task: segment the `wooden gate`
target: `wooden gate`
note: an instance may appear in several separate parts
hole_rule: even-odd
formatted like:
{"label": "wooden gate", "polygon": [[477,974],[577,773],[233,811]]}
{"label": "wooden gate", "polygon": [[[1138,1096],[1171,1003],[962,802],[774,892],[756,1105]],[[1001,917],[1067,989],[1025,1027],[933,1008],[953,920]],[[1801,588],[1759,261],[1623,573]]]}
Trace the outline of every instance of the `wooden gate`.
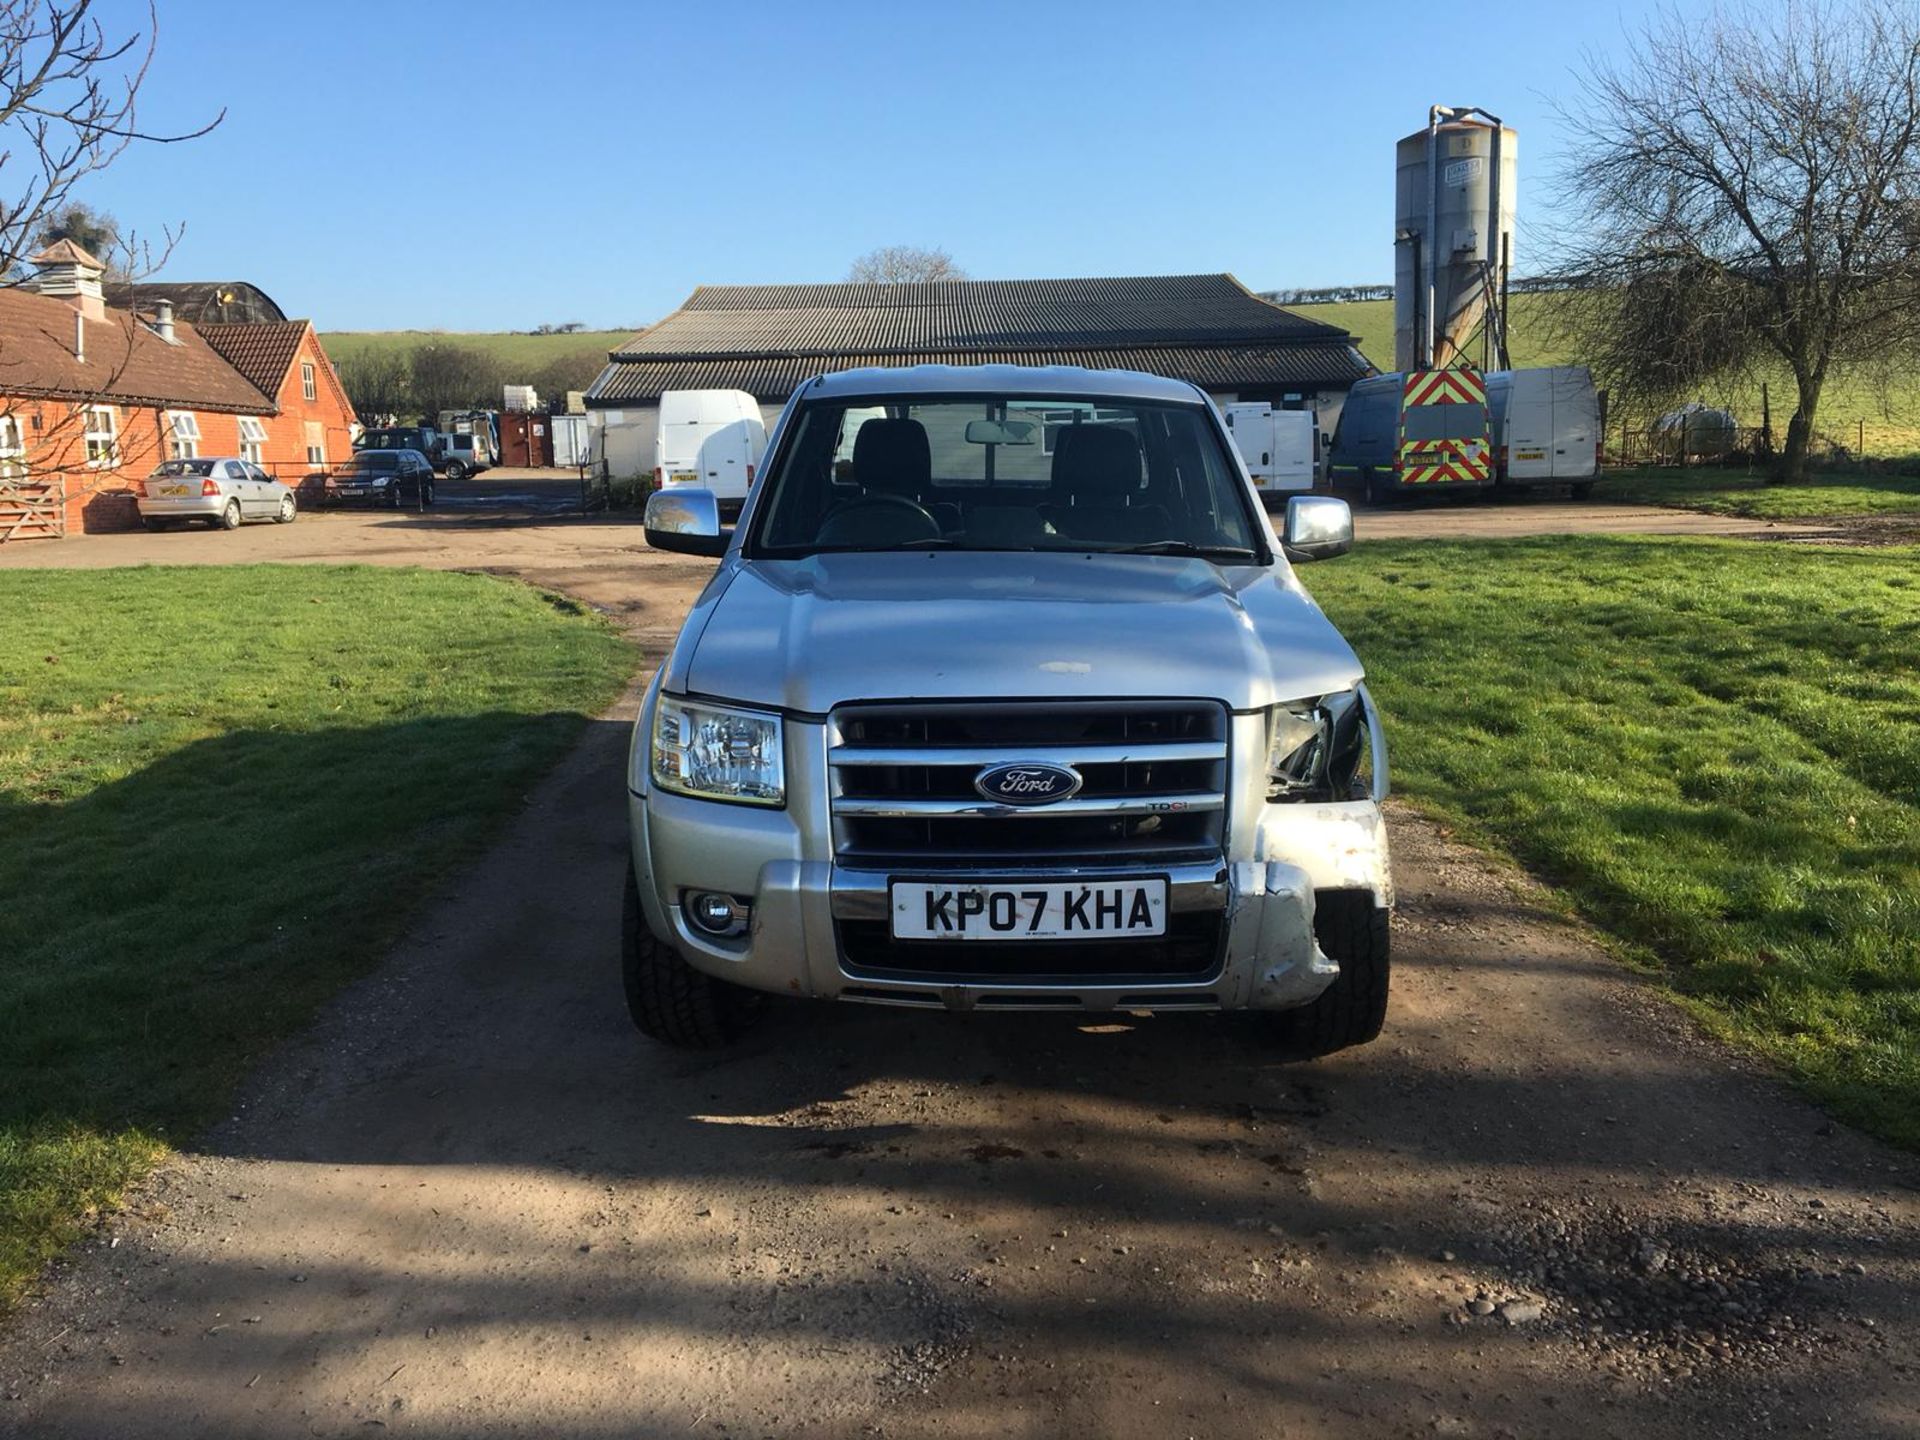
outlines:
{"label": "wooden gate", "polygon": [[23,539],[61,537],[66,531],[66,500],[64,475],[12,478],[0,477],[0,543]]}

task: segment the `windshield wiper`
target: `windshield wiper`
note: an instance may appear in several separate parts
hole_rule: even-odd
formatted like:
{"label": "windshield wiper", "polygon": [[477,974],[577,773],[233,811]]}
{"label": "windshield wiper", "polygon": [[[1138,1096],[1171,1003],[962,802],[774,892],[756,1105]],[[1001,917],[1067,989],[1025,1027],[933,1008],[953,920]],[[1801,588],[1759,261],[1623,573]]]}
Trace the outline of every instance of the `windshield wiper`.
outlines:
{"label": "windshield wiper", "polygon": [[1258,558],[1256,552],[1248,548],[1232,546],[1207,546],[1179,540],[1161,540],[1137,545],[1102,550],[1096,553],[1114,554],[1173,555],[1197,558],[1253,561]]}

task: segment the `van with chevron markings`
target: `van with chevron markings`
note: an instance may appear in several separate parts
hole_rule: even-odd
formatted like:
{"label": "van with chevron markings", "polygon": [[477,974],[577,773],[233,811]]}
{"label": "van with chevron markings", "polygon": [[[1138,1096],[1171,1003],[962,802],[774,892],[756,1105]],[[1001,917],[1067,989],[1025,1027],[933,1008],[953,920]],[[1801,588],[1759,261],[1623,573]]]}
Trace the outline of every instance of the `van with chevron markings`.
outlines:
{"label": "van with chevron markings", "polygon": [[1333,483],[1356,482],[1368,504],[1379,504],[1401,494],[1489,490],[1494,482],[1485,379],[1477,370],[1462,368],[1387,373],[1354,384],[1342,409],[1331,446],[1329,472]]}

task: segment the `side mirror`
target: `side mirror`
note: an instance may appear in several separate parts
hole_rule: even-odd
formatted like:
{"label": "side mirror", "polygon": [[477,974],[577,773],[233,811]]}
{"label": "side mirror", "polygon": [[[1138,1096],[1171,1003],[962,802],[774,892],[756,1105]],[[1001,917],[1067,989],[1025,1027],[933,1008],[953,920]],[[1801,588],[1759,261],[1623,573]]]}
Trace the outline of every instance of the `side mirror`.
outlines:
{"label": "side mirror", "polygon": [[1284,552],[1292,561],[1306,561],[1330,558],[1346,553],[1352,547],[1354,534],[1351,510],[1346,501],[1327,496],[1297,495],[1288,500],[1282,541]]}
{"label": "side mirror", "polygon": [[721,528],[718,498],[709,490],[689,487],[655,492],[647,501],[643,522],[646,541],[651,548],[681,553],[715,557],[725,555],[732,536]]}

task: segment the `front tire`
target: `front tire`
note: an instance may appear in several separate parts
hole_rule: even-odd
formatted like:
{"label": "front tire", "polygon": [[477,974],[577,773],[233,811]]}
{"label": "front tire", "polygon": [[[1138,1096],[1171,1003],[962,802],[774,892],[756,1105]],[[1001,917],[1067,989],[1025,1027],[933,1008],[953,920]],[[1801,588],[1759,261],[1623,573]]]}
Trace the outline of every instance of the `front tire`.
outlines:
{"label": "front tire", "polygon": [[220,528],[230,531],[240,528],[242,521],[241,507],[238,500],[229,500],[217,523]]}
{"label": "front tire", "polygon": [[1284,1041],[1307,1056],[1318,1057],[1373,1041],[1383,1028],[1390,985],[1390,911],[1375,904],[1370,891],[1321,891],[1316,895],[1315,936],[1322,949],[1340,965],[1340,975],[1333,985],[1311,1004],[1278,1017]]}
{"label": "front tire", "polygon": [[631,865],[627,867],[623,913],[623,978],[629,1013],[636,1028],[651,1038],[680,1049],[718,1049],[735,1041],[758,1020],[763,999],[755,992],[722,982],[692,968],[676,951],[656,940],[646,923]]}
{"label": "front tire", "polygon": [[468,468],[465,463],[459,460],[452,460],[447,463],[445,471],[446,478],[456,482],[466,479],[469,473]]}
{"label": "front tire", "polygon": [[295,499],[290,495],[286,495],[282,500],[276,516],[276,523],[284,525],[293,522],[296,517],[297,509]]}

